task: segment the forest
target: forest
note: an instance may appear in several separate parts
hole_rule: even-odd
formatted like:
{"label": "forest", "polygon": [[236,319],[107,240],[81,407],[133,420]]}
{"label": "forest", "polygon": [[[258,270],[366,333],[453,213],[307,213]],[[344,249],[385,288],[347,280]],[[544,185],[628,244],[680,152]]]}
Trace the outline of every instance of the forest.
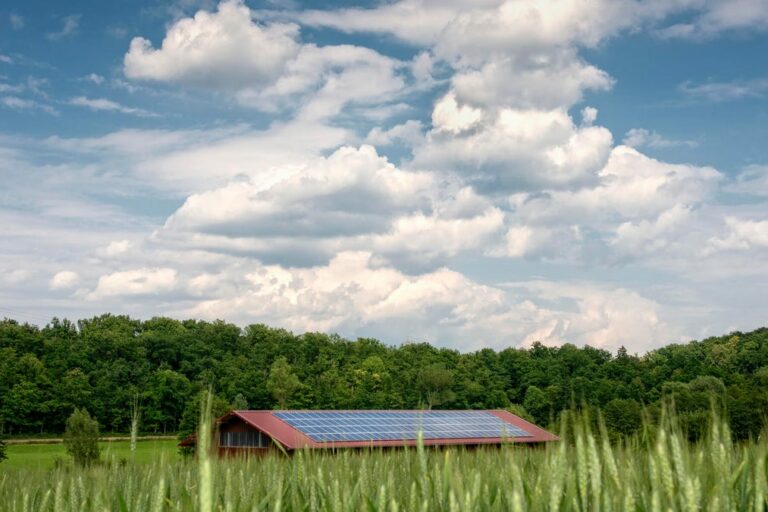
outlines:
{"label": "forest", "polygon": [[713,409],[728,421],[736,440],[759,436],[768,412],[768,327],[680,344],[672,344],[644,354],[631,354],[623,347],[614,354],[598,348],[571,346],[548,347],[538,343],[526,349],[511,347],[498,351],[487,348],[468,354],[419,342],[390,346],[374,339],[347,340],[337,335],[317,333],[297,334],[263,325],[238,326],[221,321],[178,320],[158,317],[146,321],[108,314],[75,322],[55,318],[43,328],[7,319],[0,322],[0,426],[3,436],[59,434],[74,408],[86,408],[98,421],[103,432],[128,432],[132,405],[138,398],[143,432],[188,434],[196,427],[200,391],[209,387],[216,391],[215,410],[294,408],[318,409],[413,408],[505,408],[545,426],[555,425],[565,410],[598,408],[611,436],[633,435],[650,416],[658,415],[664,403],[673,406],[687,435],[694,440],[705,431]]}

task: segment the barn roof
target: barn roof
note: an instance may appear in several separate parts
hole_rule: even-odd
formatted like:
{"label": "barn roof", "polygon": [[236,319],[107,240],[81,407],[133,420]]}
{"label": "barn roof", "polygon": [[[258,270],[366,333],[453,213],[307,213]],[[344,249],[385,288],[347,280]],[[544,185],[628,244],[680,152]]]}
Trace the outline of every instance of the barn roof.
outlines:
{"label": "barn roof", "polygon": [[240,420],[265,433],[289,450],[306,447],[311,448],[350,448],[355,447],[416,445],[418,432],[422,433],[424,445],[465,445],[498,444],[506,442],[534,443],[557,440],[556,436],[525,420],[504,410],[422,411],[405,410],[289,411],[260,411],[241,410],[232,412],[219,419],[220,424]]}

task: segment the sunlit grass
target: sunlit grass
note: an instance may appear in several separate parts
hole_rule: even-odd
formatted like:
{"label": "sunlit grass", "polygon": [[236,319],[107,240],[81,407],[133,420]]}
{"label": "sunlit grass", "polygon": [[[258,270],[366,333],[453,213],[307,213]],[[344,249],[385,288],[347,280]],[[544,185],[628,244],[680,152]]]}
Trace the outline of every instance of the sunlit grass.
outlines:
{"label": "sunlit grass", "polygon": [[[7,451],[8,459],[0,464],[0,473],[20,469],[52,469],[57,461],[69,462],[70,459],[62,443],[54,444],[7,444]],[[122,459],[131,460],[141,464],[149,464],[163,456],[168,460],[174,460],[178,458],[177,440],[172,439],[156,440],[143,440],[139,439],[136,450],[133,454],[130,449],[130,441],[121,441],[99,442],[102,459],[109,460],[114,458],[118,460]]]}

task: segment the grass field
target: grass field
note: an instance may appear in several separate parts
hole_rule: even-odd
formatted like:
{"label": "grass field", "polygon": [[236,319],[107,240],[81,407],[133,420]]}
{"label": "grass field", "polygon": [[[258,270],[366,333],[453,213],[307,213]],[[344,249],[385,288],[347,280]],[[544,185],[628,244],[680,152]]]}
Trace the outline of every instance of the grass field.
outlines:
{"label": "grass field", "polygon": [[671,423],[653,430],[649,435],[616,445],[593,433],[583,424],[575,423],[564,435],[565,441],[538,447],[511,445],[500,448],[428,450],[421,447],[400,450],[338,453],[301,452],[290,458],[277,454],[263,458],[217,460],[203,456],[198,460],[179,460],[164,444],[152,462],[103,465],[84,470],[66,466],[51,470],[23,468],[0,471],[0,511],[54,511],[241,511],[491,511],[669,511],[730,510],[765,512],[767,503],[766,460],[768,449],[765,439],[739,444],[732,443],[726,425],[717,421],[708,436],[699,443],[689,443]]}
{"label": "grass field", "polygon": [[[62,443],[56,444],[8,444],[7,453],[8,459],[0,464],[0,472],[22,469],[52,469],[57,458],[66,462],[69,458]],[[177,460],[177,440],[148,440],[138,442],[135,454],[130,454],[130,441],[116,441],[100,443],[102,457],[106,459],[129,459],[139,464],[145,464],[150,463],[162,457],[169,461]]]}

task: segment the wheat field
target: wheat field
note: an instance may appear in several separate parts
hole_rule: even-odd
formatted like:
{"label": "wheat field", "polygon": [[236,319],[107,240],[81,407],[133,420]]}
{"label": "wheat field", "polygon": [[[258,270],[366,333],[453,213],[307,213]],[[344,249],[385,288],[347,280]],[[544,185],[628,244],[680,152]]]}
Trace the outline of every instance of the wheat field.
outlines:
{"label": "wheat field", "polygon": [[[6,470],[0,474],[0,507],[4,511],[215,511],[480,511],[492,510],[533,511],[674,511],[721,510],[766,511],[766,439],[733,444],[726,423],[714,420],[707,437],[696,443],[689,443],[669,419],[640,437],[614,444],[579,420],[563,426],[563,441],[537,447],[508,445],[500,448],[432,450],[421,447],[394,450],[342,451],[336,453],[300,452],[289,458],[278,453],[264,458],[218,460],[202,453],[198,459],[166,461],[164,456],[149,465],[113,460],[85,470],[66,465],[52,470]],[[201,432],[201,441],[211,433]]]}

